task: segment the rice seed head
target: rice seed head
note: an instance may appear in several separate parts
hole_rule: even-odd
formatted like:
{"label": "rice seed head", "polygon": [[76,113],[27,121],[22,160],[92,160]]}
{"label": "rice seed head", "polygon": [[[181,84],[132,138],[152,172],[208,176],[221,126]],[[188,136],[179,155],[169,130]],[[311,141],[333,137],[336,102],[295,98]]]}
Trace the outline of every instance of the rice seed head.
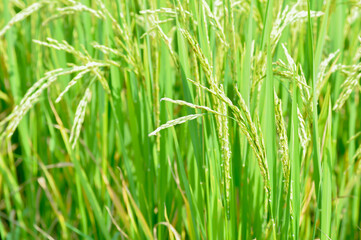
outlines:
{"label": "rice seed head", "polygon": [[41,0],[43,1],[39,1],[32,4],[15,15],[0,31],[0,38],[5,35],[6,32],[14,25],[19,22],[20,22],[43,7],[47,4],[51,3],[47,0]]}
{"label": "rice seed head", "polygon": [[66,69],[61,68],[46,72],[44,77],[38,80],[26,93],[18,105],[13,109],[12,113],[0,122],[0,140],[4,138],[11,138],[17,127],[22,119],[29,110],[37,103],[42,92],[55,82],[60,76],[67,75],[81,71],[83,71],[89,68],[93,68],[99,66],[103,66],[103,63],[89,63],[88,65],[82,66],[74,66],[70,68]]}
{"label": "rice seed head", "polygon": [[[228,121],[227,117],[222,117],[221,129],[222,131],[222,138],[220,139],[222,151],[222,156],[224,164],[224,171],[225,185],[226,211],[227,219],[230,220],[230,209],[231,187],[231,180],[232,176],[231,167],[231,155],[229,139]],[[227,116],[227,105],[223,102],[222,101],[221,106],[222,114],[223,116]]]}
{"label": "rice seed head", "polygon": [[287,133],[284,121],[282,114],[282,103],[275,92],[274,94],[275,106],[276,130],[279,137],[279,142],[280,148],[279,152],[282,165],[285,182],[285,194],[287,197],[287,194],[289,186],[290,166],[289,155],[288,142]]}
{"label": "rice seed head", "polygon": [[[340,52],[339,49],[338,50],[334,52],[329,54],[327,58],[326,58],[320,63],[319,70],[317,77],[317,81],[316,94],[317,98],[318,98],[322,89],[326,83],[326,82],[328,79],[327,74],[329,77],[329,75],[337,70],[337,68],[336,61],[338,60],[339,52]],[[330,67],[328,73],[326,73],[326,69],[333,59],[336,59]]]}
{"label": "rice seed head", "polygon": [[69,142],[74,150],[77,141],[79,137],[82,124],[83,124],[86,110],[86,107],[88,103],[91,99],[91,92],[89,88],[87,88],[85,92],[83,97],[79,103],[77,108],[73,122],[73,126],[72,126]]}
{"label": "rice seed head", "polygon": [[198,59],[199,60],[203,70],[205,72],[207,79],[212,87],[212,85],[215,85],[215,82],[212,75],[212,66],[210,65],[208,60],[203,53],[203,52],[199,46],[199,45],[196,40],[192,37],[188,31],[182,28],[180,28],[180,31],[183,36],[188,42],[189,44],[192,48]]}
{"label": "rice seed head", "polygon": [[[281,35],[284,29],[289,25],[296,22],[301,22],[307,20],[308,14],[308,12],[303,10],[297,10],[297,6],[298,8],[301,4],[301,1],[299,1],[291,8],[288,7],[290,6],[286,6],[283,12],[280,11],[273,25],[273,27],[271,33],[271,38],[272,52],[274,52],[279,41],[281,37]],[[310,11],[310,17],[313,18],[322,16],[325,13],[318,11]]]}
{"label": "rice seed head", "polygon": [[[361,80],[361,64],[359,61],[359,56],[361,56],[361,45],[360,45],[358,49],[356,54],[357,56],[353,58],[354,65],[348,65],[350,66],[339,65],[338,68],[342,70],[342,72],[346,74],[346,79],[342,85],[341,86],[342,90],[333,108],[333,110],[340,110],[343,106],[351,94],[353,90],[357,88],[357,86],[360,90],[359,83],[360,78]],[[361,37],[359,37],[360,43],[361,43]]]}
{"label": "rice seed head", "polygon": [[168,98],[162,98],[161,101],[165,101],[170,102],[175,104],[187,106],[191,108],[204,110],[214,114],[217,115],[223,116],[223,114],[222,112],[218,112],[206,106],[202,106],[193,104],[182,100],[175,100]]}
{"label": "rice seed head", "polygon": [[108,94],[110,94],[110,90],[109,85],[107,81],[102,74],[99,69],[101,67],[109,66],[111,64],[107,63],[102,63],[95,60],[90,57],[89,54],[83,46],[83,53],[78,50],[77,50],[67,42],[64,40],[61,42],[51,38],[47,38],[47,42],[36,40],[32,41],[36,43],[47,47],[65,51],[72,54],[76,57],[88,67],[86,68],[91,68],[92,73],[96,76],[104,89]]}
{"label": "rice seed head", "polygon": [[149,136],[153,136],[155,135],[162,130],[165,129],[169,128],[173,126],[177,125],[193,120],[197,118],[206,115],[204,114],[193,114],[185,116],[172,120],[171,120],[162,125],[155,130],[149,134],[147,135]]}
{"label": "rice seed head", "polygon": [[[263,178],[265,188],[266,196],[265,203],[267,206],[271,190],[269,180],[269,174],[268,165],[266,157],[264,141],[260,127],[259,121],[253,122],[250,113],[246,104],[240,92],[235,87],[239,100],[239,104],[242,110],[241,112],[236,106],[232,106],[231,108],[237,120],[241,130],[246,137],[250,145],[254,152],[257,159],[261,174]],[[244,116],[246,117],[242,117],[242,112]]]}
{"label": "rice seed head", "polygon": [[61,101],[62,97],[67,93],[72,86],[76,84],[78,80],[82,78],[85,74],[91,71],[91,69],[86,69],[80,72],[70,81],[66,87],[59,95],[55,102],[57,103]]}
{"label": "rice seed head", "polygon": [[310,141],[311,140],[309,128],[307,128],[306,121],[301,112],[299,108],[297,106],[297,113],[299,124],[299,137],[301,145],[303,149],[303,154],[306,154],[306,151],[308,144]]}
{"label": "rice seed head", "polygon": [[57,11],[61,13],[65,13],[70,14],[68,13],[73,13],[80,12],[78,13],[87,12],[91,14],[100,19],[105,19],[105,17],[103,13],[101,11],[90,8],[80,2],[69,0],[72,4],[71,6],[61,7],[63,8],[57,8]]}
{"label": "rice seed head", "polygon": [[340,110],[343,106],[351,94],[354,89],[358,86],[359,79],[361,78],[361,73],[353,72],[346,78],[346,79],[344,83],[342,85],[342,90],[333,108],[333,110]]}
{"label": "rice seed head", "polygon": [[205,0],[202,0],[202,2],[204,9],[208,16],[210,21],[209,22],[211,25],[216,31],[216,33],[221,43],[227,47],[229,47],[229,45],[227,42],[223,27],[219,21],[219,19],[211,10],[208,4]]}

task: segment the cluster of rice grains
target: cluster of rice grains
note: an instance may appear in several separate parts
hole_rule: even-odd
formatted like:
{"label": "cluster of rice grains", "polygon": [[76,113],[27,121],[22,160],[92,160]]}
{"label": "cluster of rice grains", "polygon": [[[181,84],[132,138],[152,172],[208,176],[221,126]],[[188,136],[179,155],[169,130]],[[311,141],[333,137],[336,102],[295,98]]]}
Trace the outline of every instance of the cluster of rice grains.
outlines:
{"label": "cluster of rice grains", "polygon": [[[67,238],[130,239],[360,239],[360,206],[361,145],[359,97],[361,73],[361,3],[357,1],[338,3],[331,1],[252,0],[242,1],[225,0],[175,1],[46,0],[34,1],[26,6],[20,1],[6,0],[0,11],[8,11],[0,21],[0,75],[5,80],[0,85],[0,106],[6,109],[0,115],[0,173],[12,175],[5,179],[0,175],[0,238],[13,236],[15,224],[20,226],[21,236],[63,237]],[[45,140],[37,136],[30,137],[20,124],[34,113],[37,103],[48,102],[40,107],[49,110],[45,117],[49,126],[53,142],[58,141],[53,126],[60,131],[64,143],[36,157],[38,144]],[[46,230],[38,212],[35,220],[19,214],[27,207],[22,203],[35,188],[39,191],[36,196],[39,202],[43,188],[55,214],[47,214],[47,220],[55,218],[61,226]],[[39,80],[28,87],[29,80],[20,78],[21,67],[14,54],[25,41],[19,42],[25,35],[41,54],[26,49],[27,58],[43,57],[26,70]],[[76,171],[63,169],[66,175],[75,176],[73,184],[68,179],[65,185],[55,185],[63,176],[52,176],[49,169],[55,166],[72,166]],[[18,178],[13,151],[21,158],[27,151],[25,169],[31,169],[31,174]],[[67,155],[65,163],[50,164],[39,156],[59,158],[55,150]],[[21,25],[30,28],[35,25],[45,30],[41,33],[21,30]],[[66,206],[62,203],[59,189],[66,189],[68,185],[74,185],[64,198]],[[12,188],[20,189],[23,183],[26,191],[20,195],[8,192]],[[64,124],[71,115],[71,128],[66,129]],[[35,178],[40,185],[25,186]],[[77,108],[70,110],[75,95]],[[19,91],[10,86],[27,86]],[[14,45],[14,33],[21,35]],[[191,141],[186,148],[182,140]],[[13,213],[11,217],[3,217],[4,213]],[[70,108],[62,111],[60,104]],[[49,113],[56,115],[54,121]]]}

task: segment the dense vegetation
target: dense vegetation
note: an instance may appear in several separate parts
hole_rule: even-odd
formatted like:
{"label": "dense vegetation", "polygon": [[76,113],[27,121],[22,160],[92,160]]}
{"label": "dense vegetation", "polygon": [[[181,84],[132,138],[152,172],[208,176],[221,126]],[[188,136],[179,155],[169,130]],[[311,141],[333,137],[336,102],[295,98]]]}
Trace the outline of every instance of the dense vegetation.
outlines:
{"label": "dense vegetation", "polygon": [[360,185],[361,169],[361,107],[360,103],[361,53],[361,1],[261,0],[36,0],[1,0],[0,7],[0,239],[320,239],[361,239]]}

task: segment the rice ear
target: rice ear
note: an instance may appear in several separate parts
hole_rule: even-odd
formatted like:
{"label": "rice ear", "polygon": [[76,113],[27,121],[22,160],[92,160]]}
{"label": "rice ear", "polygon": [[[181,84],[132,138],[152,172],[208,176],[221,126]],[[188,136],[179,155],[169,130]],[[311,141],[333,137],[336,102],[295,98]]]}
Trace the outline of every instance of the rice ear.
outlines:
{"label": "rice ear", "polygon": [[185,116],[172,120],[171,120],[160,126],[155,130],[152,132],[147,135],[149,136],[154,136],[159,132],[162,130],[187,122],[195,119],[205,115],[206,114],[193,114]]}
{"label": "rice ear", "polygon": [[56,81],[60,76],[67,75],[81,71],[90,68],[86,65],[84,66],[74,66],[71,68],[65,69],[61,68],[50,71],[46,73],[44,77],[37,81],[26,93],[18,105],[13,109],[12,113],[0,122],[0,139],[7,138],[11,138],[17,127],[22,119],[26,114],[39,100],[39,98],[44,91],[46,89]]}
{"label": "rice ear", "polygon": [[87,88],[85,92],[83,97],[79,103],[75,114],[75,117],[73,121],[73,125],[71,131],[69,142],[72,146],[73,150],[75,147],[75,145],[79,137],[82,124],[83,124],[85,115],[86,109],[88,103],[91,99],[91,92],[89,88]]}
{"label": "rice ear", "polygon": [[50,3],[50,1],[46,0],[42,0],[37,2],[36,2],[24,9],[15,15],[0,31],[0,38],[5,35],[6,32],[14,25],[19,22],[20,22],[32,14],[36,12],[46,5]]}

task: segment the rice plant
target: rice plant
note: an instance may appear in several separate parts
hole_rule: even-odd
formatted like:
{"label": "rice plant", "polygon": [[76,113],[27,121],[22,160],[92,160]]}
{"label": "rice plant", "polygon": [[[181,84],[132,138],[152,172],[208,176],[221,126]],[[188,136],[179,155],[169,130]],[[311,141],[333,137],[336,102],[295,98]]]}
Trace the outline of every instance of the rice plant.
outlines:
{"label": "rice plant", "polygon": [[2,0],[0,4],[0,239],[256,239],[361,239],[361,106],[360,101],[361,79],[361,1],[261,0],[146,0]]}

